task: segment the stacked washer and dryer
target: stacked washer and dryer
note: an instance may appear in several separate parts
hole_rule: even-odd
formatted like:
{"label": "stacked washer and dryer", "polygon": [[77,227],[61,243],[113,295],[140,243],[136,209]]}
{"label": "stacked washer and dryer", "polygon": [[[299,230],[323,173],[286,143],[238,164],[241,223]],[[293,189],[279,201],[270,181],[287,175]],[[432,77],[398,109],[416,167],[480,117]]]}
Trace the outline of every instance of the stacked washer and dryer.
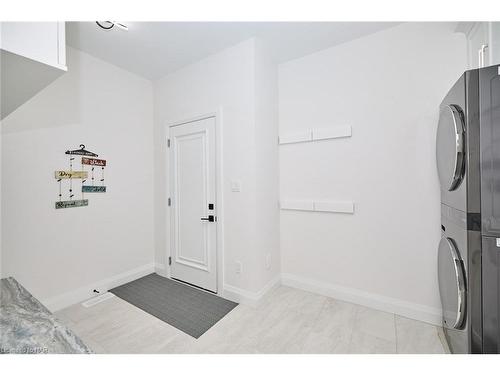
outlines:
{"label": "stacked washer and dryer", "polygon": [[451,89],[441,104],[436,144],[438,173],[441,187],[441,227],[442,235],[438,251],[438,267],[439,289],[443,312],[443,328],[451,353],[500,353],[500,65],[466,71]]}

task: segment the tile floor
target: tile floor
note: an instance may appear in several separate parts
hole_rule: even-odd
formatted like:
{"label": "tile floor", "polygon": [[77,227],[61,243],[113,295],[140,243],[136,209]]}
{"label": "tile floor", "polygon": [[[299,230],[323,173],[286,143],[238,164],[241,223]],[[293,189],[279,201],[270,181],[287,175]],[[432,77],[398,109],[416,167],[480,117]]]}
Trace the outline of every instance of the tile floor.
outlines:
{"label": "tile floor", "polygon": [[418,353],[441,354],[446,352],[437,327],[395,315],[340,301],[288,287],[280,286],[266,296],[256,309],[242,304],[238,306],[197,340],[115,296],[88,309],[78,304],[55,313],[97,353]]}

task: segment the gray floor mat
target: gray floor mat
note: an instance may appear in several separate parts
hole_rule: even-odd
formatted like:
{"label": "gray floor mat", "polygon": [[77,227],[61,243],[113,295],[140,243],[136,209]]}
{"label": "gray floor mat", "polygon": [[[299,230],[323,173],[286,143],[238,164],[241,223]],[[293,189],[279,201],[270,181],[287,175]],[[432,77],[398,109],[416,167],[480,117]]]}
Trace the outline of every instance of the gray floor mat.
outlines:
{"label": "gray floor mat", "polygon": [[113,294],[186,333],[193,337],[198,338],[234,308],[238,305],[238,304],[209,293],[169,279],[154,273],[110,290]]}

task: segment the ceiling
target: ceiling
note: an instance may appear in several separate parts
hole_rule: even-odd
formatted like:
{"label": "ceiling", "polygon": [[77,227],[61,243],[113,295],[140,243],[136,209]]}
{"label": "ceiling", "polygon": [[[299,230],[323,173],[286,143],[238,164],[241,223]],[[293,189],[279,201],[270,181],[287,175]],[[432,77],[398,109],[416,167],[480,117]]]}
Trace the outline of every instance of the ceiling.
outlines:
{"label": "ceiling", "polygon": [[67,41],[69,45],[122,68],[152,80],[160,78],[181,68],[251,37],[256,36],[265,40],[270,44],[275,60],[279,63],[300,57],[319,50],[339,44],[397,25],[399,23],[379,22],[123,22],[130,28],[127,32],[116,27],[110,30],[104,30],[98,27],[95,22],[66,22]]}

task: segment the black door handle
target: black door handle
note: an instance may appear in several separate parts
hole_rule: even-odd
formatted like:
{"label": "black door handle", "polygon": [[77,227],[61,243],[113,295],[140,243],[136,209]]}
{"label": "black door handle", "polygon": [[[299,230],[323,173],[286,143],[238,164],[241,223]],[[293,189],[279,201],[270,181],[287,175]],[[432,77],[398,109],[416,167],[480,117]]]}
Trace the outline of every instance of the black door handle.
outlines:
{"label": "black door handle", "polygon": [[215,219],[214,215],[210,215],[207,217],[201,218],[202,221],[206,221],[213,222],[215,221]]}

